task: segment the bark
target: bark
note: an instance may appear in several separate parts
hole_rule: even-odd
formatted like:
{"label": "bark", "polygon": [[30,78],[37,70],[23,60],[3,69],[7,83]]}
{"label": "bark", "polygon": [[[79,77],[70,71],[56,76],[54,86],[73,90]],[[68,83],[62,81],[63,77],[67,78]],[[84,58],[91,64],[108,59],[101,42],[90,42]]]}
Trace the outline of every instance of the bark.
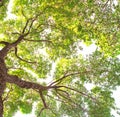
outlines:
{"label": "bark", "polygon": [[3,102],[2,95],[3,95],[6,83],[0,76],[0,117],[3,117]]}
{"label": "bark", "polygon": [[0,117],[3,117],[3,102],[2,95],[3,95],[6,83],[5,79],[4,79],[7,73],[7,71],[4,61],[3,57],[2,59],[0,55]]}
{"label": "bark", "polygon": [[3,105],[2,96],[0,96],[0,117],[3,117]]}
{"label": "bark", "polygon": [[25,38],[23,37],[27,35],[20,35],[16,41],[12,43],[8,43],[0,52],[0,56],[1,58],[5,58],[10,50],[18,45],[18,44]]}
{"label": "bark", "polygon": [[15,84],[20,87],[22,88],[31,89],[42,91],[47,90],[47,87],[43,86],[39,84],[27,81],[25,81],[21,79],[17,76],[13,75],[9,75],[6,77],[6,81],[9,83]]}

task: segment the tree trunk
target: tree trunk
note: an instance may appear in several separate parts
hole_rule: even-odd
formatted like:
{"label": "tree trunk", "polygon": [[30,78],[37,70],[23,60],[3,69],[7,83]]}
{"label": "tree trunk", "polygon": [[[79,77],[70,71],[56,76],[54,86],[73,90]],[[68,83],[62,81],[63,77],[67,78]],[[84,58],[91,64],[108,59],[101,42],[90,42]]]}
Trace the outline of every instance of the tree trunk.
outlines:
{"label": "tree trunk", "polygon": [[3,103],[2,96],[0,96],[0,117],[3,117]]}
{"label": "tree trunk", "polygon": [[6,84],[6,83],[0,76],[0,117],[3,117],[3,103],[2,96],[4,92]]}

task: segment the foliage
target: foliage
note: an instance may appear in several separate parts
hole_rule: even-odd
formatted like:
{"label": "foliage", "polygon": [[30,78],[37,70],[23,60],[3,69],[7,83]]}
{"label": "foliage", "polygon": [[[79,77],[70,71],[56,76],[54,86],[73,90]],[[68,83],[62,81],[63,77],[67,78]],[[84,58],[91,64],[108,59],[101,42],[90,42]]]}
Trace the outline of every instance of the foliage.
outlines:
{"label": "foliage", "polygon": [[[116,5],[112,0],[9,0],[9,1],[5,0],[0,3],[0,13],[0,47],[2,51],[7,46],[6,42],[13,45],[8,48],[9,50],[4,58],[8,74],[16,76],[21,79],[21,83],[12,82],[8,82],[3,96],[4,104],[4,117],[12,117],[19,110],[24,113],[29,113],[32,111],[33,103],[36,102],[36,116],[49,117],[61,117],[66,114],[70,117],[113,117],[110,109],[116,109],[112,95],[112,91],[118,86],[120,85],[120,61],[118,57],[120,53],[120,1],[118,0]],[[95,42],[97,49],[90,55],[85,57],[79,54],[78,53],[81,42],[88,46]],[[46,90],[40,90],[33,88],[32,83],[29,90],[27,84],[24,88],[21,85],[23,81],[31,82],[37,84],[45,86]],[[15,18],[9,18],[7,13],[8,5],[10,1],[13,1],[13,4],[11,14],[15,16]],[[85,84],[91,84],[94,86],[89,91]],[[46,79],[51,79],[52,76],[52,80],[49,84]],[[42,82],[43,78],[45,82]]]}

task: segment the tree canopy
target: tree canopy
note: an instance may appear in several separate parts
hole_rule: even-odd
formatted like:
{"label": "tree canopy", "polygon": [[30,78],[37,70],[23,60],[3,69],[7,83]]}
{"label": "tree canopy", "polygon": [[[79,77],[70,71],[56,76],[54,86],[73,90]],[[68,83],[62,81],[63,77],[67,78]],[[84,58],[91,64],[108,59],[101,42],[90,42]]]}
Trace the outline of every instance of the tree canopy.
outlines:
{"label": "tree canopy", "polygon": [[[35,105],[35,109],[36,117],[61,117],[65,115],[69,117],[114,117],[111,110],[117,110],[112,93],[120,84],[120,61],[119,57],[120,51],[120,0],[1,0],[0,3],[0,117],[12,117],[17,111],[21,111],[23,113],[30,113]],[[93,53],[85,57],[78,53],[82,50],[81,43],[82,43],[88,46],[94,43],[97,48]],[[93,86],[90,90],[85,86],[88,84],[92,84]]]}

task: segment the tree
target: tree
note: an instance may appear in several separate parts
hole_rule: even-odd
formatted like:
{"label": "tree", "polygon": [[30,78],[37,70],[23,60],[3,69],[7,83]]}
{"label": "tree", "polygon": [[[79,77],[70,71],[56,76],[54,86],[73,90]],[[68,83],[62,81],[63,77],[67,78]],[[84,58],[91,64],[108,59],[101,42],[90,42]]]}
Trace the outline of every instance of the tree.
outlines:
{"label": "tree", "polygon": [[[38,0],[14,0],[11,13],[16,16],[13,19],[8,17],[7,10],[11,1],[3,0],[0,4],[0,26],[1,24],[0,33],[0,48],[1,46],[0,55],[0,117],[12,117],[18,109],[24,113],[30,113],[34,102],[36,102],[36,115],[44,117],[54,117],[52,116],[60,117],[65,114],[73,117],[87,117],[85,116],[94,117],[112,117],[111,109],[116,109],[112,95],[112,90],[120,85],[120,62],[117,57],[120,53],[120,30],[119,32],[120,27],[119,23],[120,19],[119,15],[120,9],[119,0],[116,5],[112,0],[99,0],[95,1],[89,0],[72,0],[68,1],[60,0],[57,1],[51,0],[42,1]],[[82,40],[83,44],[89,45],[95,43],[98,48],[93,54],[85,58],[77,54],[78,47]],[[48,83],[41,83],[40,80],[48,78],[52,77],[52,82]],[[85,85],[90,83],[94,84],[93,88],[89,91]],[[57,63],[54,72],[50,77],[50,75],[53,63]],[[40,50],[44,50],[44,54],[46,53],[46,56],[42,54]]]}

